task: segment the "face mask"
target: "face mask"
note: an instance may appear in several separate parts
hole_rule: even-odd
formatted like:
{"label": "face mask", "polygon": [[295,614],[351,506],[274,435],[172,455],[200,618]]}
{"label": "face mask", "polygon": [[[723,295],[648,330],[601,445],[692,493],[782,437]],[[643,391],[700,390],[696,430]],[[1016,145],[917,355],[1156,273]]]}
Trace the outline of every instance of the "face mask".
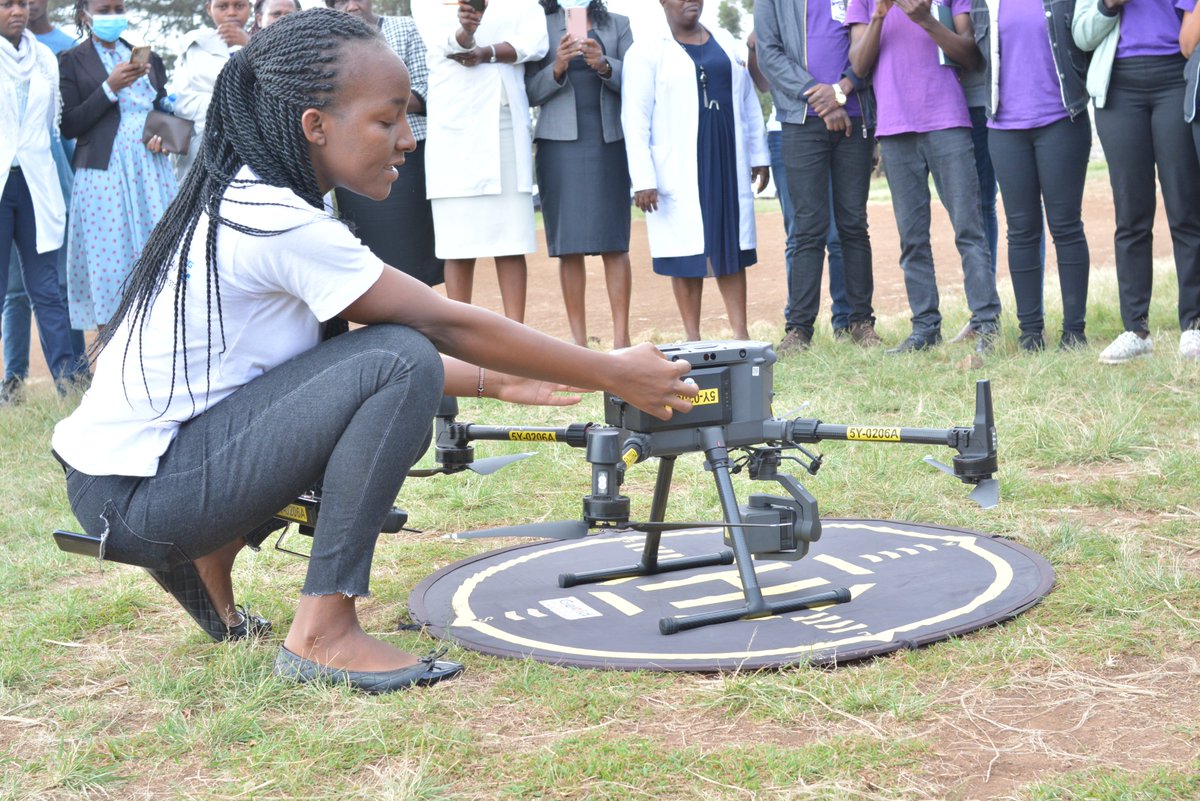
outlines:
{"label": "face mask", "polygon": [[102,41],[110,43],[115,42],[128,27],[128,17],[124,14],[114,14],[110,15],[92,15],[92,31],[95,36]]}

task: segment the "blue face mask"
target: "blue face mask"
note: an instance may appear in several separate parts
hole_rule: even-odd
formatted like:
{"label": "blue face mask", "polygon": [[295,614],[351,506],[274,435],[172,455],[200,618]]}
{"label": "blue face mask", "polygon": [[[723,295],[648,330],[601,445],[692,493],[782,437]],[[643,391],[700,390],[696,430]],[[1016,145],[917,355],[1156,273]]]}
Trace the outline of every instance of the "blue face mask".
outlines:
{"label": "blue face mask", "polygon": [[117,41],[128,27],[128,17],[124,14],[98,15],[92,15],[92,31],[95,36],[102,41],[110,43]]}

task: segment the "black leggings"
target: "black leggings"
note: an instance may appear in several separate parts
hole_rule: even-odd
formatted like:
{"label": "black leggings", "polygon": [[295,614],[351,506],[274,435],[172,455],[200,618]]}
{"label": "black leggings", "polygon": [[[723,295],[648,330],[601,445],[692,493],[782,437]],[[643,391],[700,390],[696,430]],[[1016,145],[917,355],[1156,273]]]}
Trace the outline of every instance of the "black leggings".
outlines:
{"label": "black leggings", "polygon": [[159,570],[206,555],[239,538],[261,530],[272,515],[320,482],[322,502],[303,594],[366,596],[375,542],[409,468],[429,445],[433,417],[444,388],[440,355],[424,337],[406,326],[376,325],[336,337],[256,378],[213,407],[182,425],[153,477],[91,476],[68,468],[67,487],[72,510],[87,533],[104,538],[103,558]]}
{"label": "black leggings", "polygon": [[1018,321],[1023,334],[1041,334],[1044,330],[1042,236],[1042,208],[1055,246],[1063,305],[1063,332],[1084,334],[1090,263],[1089,249],[1081,217],[1081,208],[1091,140],[1091,126],[1087,114],[1081,114],[1073,121],[1067,118],[1043,127],[1023,130],[989,130],[989,150],[995,163],[1003,166],[997,173],[1007,221],[1008,264],[1016,299]]}
{"label": "black leggings", "polygon": [[1126,331],[1149,332],[1149,309],[1153,279],[1152,232],[1156,208],[1155,171],[1156,166],[1172,240],[1179,288],[1178,309],[1180,327],[1187,330],[1200,322],[1200,196],[1200,165],[1188,125],[1183,118],[1185,60],[1181,55],[1133,57],[1115,60],[1105,107],[1096,111],[1096,126],[1107,158],[1116,214],[1115,249],[1121,314]]}

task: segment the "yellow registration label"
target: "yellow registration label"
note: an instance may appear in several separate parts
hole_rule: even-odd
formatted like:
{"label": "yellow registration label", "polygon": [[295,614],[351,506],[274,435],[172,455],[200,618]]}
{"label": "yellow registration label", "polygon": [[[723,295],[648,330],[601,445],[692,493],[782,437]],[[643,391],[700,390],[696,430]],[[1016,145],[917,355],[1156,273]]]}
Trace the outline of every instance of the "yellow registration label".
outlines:
{"label": "yellow registration label", "polygon": [[297,504],[290,504],[277,514],[277,516],[300,523],[309,523],[308,511],[303,505]]}
{"label": "yellow registration label", "polygon": [[629,448],[622,457],[622,459],[627,468],[632,467],[637,462],[638,456],[638,451],[634,448]]}
{"label": "yellow registration label", "polygon": [[710,405],[720,403],[719,388],[710,388],[708,389],[700,389],[698,393],[695,397],[689,398],[682,396],[678,396],[682,399],[690,401],[695,406]]}
{"label": "yellow registration label", "polygon": [[858,441],[878,441],[897,442],[901,441],[900,428],[896,427],[847,427],[847,439]]}
{"label": "yellow registration label", "polygon": [[508,433],[510,441],[531,441],[552,442],[557,441],[555,432],[529,431],[512,431]]}

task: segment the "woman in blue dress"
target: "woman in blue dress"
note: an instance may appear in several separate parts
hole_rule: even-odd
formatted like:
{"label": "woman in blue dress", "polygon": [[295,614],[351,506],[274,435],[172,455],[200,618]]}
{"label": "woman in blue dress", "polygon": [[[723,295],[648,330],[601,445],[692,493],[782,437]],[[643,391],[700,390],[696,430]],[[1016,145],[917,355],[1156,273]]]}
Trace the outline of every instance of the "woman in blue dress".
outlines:
{"label": "woman in blue dress", "polygon": [[68,248],[68,291],[72,328],[94,329],[105,325],[119,305],[125,278],[152,230],[177,191],[174,174],[157,136],[143,145],[142,136],[147,114],[165,98],[166,71],[156,53],[144,64],[131,63],[132,46],[120,37],[128,25],[123,0],[78,0],[75,22],[90,34],[87,39],[61,56],[62,137],[78,139],[73,164],[76,171],[69,215]]}
{"label": "woman in blue dress", "polygon": [[654,272],[669,276],[688,340],[699,340],[703,278],[716,277],[735,339],[747,339],[745,268],[756,262],[753,198],[748,175],[757,180],[760,191],[768,181],[769,161],[762,115],[744,62],[736,56],[732,39],[722,32],[709,30],[699,23],[704,4],[696,0],[661,0],[670,30],[660,40],[636,41],[625,60],[623,120],[636,205],[646,214]]}

